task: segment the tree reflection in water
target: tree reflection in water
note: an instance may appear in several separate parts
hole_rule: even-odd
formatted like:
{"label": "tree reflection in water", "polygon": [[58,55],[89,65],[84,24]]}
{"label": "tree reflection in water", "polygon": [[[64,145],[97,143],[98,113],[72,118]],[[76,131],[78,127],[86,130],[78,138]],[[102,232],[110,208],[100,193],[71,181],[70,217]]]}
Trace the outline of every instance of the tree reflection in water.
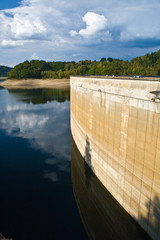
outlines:
{"label": "tree reflection in water", "polygon": [[67,100],[70,100],[70,96],[69,89],[61,89],[45,88],[41,88],[39,89],[11,89],[10,88],[9,93],[15,96],[17,100],[19,100],[26,103],[39,104],[44,104],[48,102],[53,101],[63,102]]}

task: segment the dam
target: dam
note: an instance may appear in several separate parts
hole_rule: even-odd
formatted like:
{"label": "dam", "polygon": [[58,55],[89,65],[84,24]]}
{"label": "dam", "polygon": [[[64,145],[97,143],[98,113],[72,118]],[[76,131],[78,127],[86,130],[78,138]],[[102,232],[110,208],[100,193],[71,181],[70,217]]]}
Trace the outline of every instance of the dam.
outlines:
{"label": "dam", "polygon": [[160,95],[160,83],[158,79],[145,79],[98,77],[70,77],[71,97],[71,130],[73,138],[79,151],[88,165],[103,185],[119,203],[139,224],[148,234],[153,240],[160,240]]}

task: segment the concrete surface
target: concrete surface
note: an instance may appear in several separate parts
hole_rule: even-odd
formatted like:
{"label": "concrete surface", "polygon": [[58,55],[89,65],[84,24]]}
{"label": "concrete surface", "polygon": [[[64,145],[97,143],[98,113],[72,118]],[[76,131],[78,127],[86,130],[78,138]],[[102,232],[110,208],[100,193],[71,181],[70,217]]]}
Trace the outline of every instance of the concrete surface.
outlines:
{"label": "concrete surface", "polygon": [[99,179],[114,197],[123,207],[145,230],[154,240],[160,240],[160,106],[159,99],[150,92],[160,90],[160,81],[155,81],[131,79],[95,78],[71,77],[70,81],[71,91],[71,129],[73,137],[81,154]]}

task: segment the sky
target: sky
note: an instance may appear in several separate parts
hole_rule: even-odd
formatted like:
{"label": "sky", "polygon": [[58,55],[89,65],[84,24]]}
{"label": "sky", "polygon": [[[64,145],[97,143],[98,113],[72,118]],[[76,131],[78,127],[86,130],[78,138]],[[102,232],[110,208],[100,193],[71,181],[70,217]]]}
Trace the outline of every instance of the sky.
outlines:
{"label": "sky", "polygon": [[91,60],[99,60],[103,57],[108,58],[108,57],[129,60],[135,57],[144,55],[156,51],[160,49],[160,0],[69,0],[24,0],[20,1],[14,0],[1,0],[0,5],[0,65],[10,66],[12,67],[26,60],[38,59],[48,61],[68,61]]}

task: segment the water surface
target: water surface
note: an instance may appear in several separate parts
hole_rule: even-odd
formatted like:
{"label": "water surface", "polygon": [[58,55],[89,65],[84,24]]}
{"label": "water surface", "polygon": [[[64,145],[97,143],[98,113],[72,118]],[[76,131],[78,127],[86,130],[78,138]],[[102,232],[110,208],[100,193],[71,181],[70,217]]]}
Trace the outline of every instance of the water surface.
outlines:
{"label": "water surface", "polygon": [[73,194],[70,172],[70,111],[69,90],[42,89],[22,90],[7,90],[0,87],[0,147],[1,151],[0,164],[0,232],[7,238],[11,238],[14,240],[43,239],[47,240],[54,239],[88,239],[84,230],[78,213]]}

